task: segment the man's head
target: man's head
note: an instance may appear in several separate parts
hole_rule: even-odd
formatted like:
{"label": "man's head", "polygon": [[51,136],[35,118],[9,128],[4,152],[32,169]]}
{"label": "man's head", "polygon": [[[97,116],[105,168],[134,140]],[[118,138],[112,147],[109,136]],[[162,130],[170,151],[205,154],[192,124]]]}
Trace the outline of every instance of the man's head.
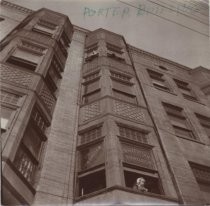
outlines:
{"label": "man's head", "polygon": [[145,182],[145,179],[142,177],[138,178],[137,177],[136,183],[137,181],[137,185],[142,186],[144,186]]}

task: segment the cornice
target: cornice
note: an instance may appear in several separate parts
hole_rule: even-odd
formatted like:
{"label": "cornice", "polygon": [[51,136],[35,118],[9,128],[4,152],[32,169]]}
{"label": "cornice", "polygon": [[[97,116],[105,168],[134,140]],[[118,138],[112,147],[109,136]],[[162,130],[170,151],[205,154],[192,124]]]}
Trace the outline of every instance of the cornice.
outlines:
{"label": "cornice", "polygon": [[10,8],[13,9],[20,11],[20,12],[30,14],[34,12],[33,10],[26,8],[10,2],[3,0],[2,0],[0,4],[2,5]]}
{"label": "cornice", "polygon": [[131,45],[128,45],[129,49],[130,49],[138,53],[145,55],[147,55],[147,56],[157,60],[162,61],[164,62],[180,68],[185,70],[190,71],[193,69],[180,64],[167,59],[156,55],[140,49],[135,47]]}

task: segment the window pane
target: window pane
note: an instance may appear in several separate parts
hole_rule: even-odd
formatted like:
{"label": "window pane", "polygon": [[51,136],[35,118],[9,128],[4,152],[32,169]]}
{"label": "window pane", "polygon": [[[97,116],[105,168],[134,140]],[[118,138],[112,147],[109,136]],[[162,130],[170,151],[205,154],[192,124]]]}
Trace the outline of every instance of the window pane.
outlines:
{"label": "window pane", "polygon": [[195,139],[195,138],[191,130],[185,129],[180,127],[174,126],[174,129],[177,136],[182,137],[193,139]]}
{"label": "window pane", "polygon": [[41,144],[42,142],[40,138],[38,133],[33,129],[35,128],[30,127],[29,129],[28,127],[24,135],[23,140],[24,144],[30,151],[33,155],[34,157],[38,158],[39,152],[41,148]]}
{"label": "window pane", "polygon": [[1,129],[6,129],[6,128],[8,125],[8,123],[12,113],[14,110],[10,109],[11,108],[1,107]]}
{"label": "window pane", "polygon": [[18,170],[25,178],[29,183],[33,183],[35,173],[36,169],[37,163],[34,162],[27,153],[24,149],[22,145],[21,145],[18,150],[15,158],[14,163],[15,166]]}
{"label": "window pane", "polygon": [[101,127],[97,127],[99,128],[96,128],[89,130],[85,132],[80,135],[81,139],[81,144],[84,144],[94,140],[100,137],[101,137]]}
{"label": "window pane", "polygon": [[119,126],[119,130],[120,136],[136,141],[144,143],[147,143],[146,134],[143,132],[136,130],[121,126]]}

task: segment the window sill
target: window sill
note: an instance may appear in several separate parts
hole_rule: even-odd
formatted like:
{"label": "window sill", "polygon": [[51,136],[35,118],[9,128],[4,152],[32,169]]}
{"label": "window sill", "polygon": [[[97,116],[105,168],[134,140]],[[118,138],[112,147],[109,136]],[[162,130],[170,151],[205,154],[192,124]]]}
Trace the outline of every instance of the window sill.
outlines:
{"label": "window sill", "polygon": [[138,141],[137,141],[130,139],[117,135],[120,140],[120,141],[134,144],[140,146],[145,147],[151,149],[155,146],[149,145],[149,144]]}
{"label": "window sill", "polygon": [[77,149],[80,150],[89,146],[103,141],[105,137],[106,136],[101,136],[103,137],[100,137],[89,142],[81,144],[77,146]]}
{"label": "window sill", "polygon": [[175,203],[179,202],[178,201],[178,199],[170,197],[168,197],[164,195],[158,194],[147,192],[143,192],[139,191],[129,188],[121,186],[115,185],[117,186],[114,186],[107,188],[102,189],[91,193],[83,196],[77,197],[74,199],[74,202],[78,202],[95,196],[105,193],[110,192],[115,190],[119,190],[135,194],[144,195],[150,197],[158,198],[159,199],[171,201]]}
{"label": "window sill", "polygon": [[206,105],[204,103],[200,102],[200,101],[195,99],[195,100],[187,98],[183,96],[184,98],[185,99],[191,102],[194,102],[202,105]]}
{"label": "window sill", "polygon": [[206,145],[206,144],[194,139],[189,138],[176,135],[177,137],[187,140],[195,142],[199,144]]}
{"label": "window sill", "polygon": [[159,88],[155,86],[153,86],[154,88],[167,93],[177,96],[177,94],[176,94],[170,90],[166,90]]}

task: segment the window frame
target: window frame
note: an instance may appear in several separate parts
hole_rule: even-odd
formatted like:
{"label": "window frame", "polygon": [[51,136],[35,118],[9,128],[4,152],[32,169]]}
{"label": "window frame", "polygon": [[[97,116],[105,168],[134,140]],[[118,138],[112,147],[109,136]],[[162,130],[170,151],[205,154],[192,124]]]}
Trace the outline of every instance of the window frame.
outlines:
{"label": "window frame", "polygon": [[[167,92],[171,92],[171,89],[168,83],[165,78],[164,74],[161,73],[150,69],[147,69],[147,72],[149,76],[151,82],[153,86],[157,89]],[[158,83],[155,82],[157,81]]]}
{"label": "window frame", "polygon": [[[171,125],[173,128],[175,135],[178,137],[184,138],[190,140],[199,141],[199,140],[190,121],[189,120],[186,115],[183,108],[170,104],[171,103],[162,102],[163,107],[166,114],[169,120]],[[190,136],[182,136],[178,134],[177,135],[176,129],[181,129],[179,130],[189,132]],[[176,118],[184,120],[185,124],[178,122],[178,124],[173,124],[173,119],[171,119],[171,116]],[[180,123],[184,125],[185,126],[180,126]],[[177,113],[178,111],[178,115]]]}
{"label": "window frame", "polygon": [[[195,93],[192,89],[190,85],[190,83],[174,78],[173,79],[177,87],[181,93],[184,98],[191,101],[198,101],[198,99]],[[185,94],[183,91],[183,90],[188,92],[191,94]]]}

